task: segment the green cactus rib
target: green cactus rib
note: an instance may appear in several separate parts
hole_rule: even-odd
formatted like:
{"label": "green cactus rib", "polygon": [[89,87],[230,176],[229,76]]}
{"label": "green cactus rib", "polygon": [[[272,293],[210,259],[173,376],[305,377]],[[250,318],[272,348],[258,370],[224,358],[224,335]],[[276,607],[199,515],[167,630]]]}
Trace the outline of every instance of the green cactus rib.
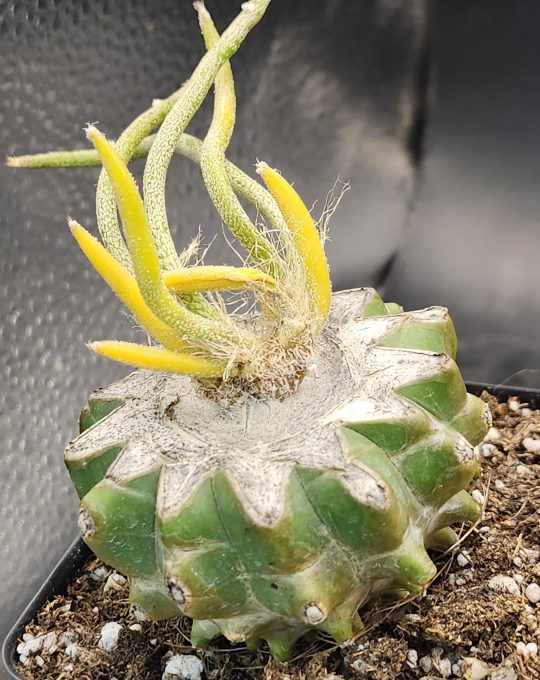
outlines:
{"label": "green cactus rib", "polygon": [[456,539],[450,524],[475,518],[479,509],[465,489],[479,470],[474,446],[483,438],[490,420],[481,400],[467,394],[455,362],[455,332],[446,310],[437,307],[406,314],[383,302],[372,288],[335,293],[329,322],[313,355],[312,365],[297,392],[285,400],[248,401],[224,407],[201,396],[187,377],[140,371],[92,395],[81,419],[82,433],[66,449],[66,462],[80,495],[82,537],[100,558],[131,578],[130,600],[154,619],[186,615],[194,618],[192,642],[203,649],[218,635],[255,647],[264,639],[277,660],[287,659],[297,639],[310,631],[324,631],[341,643],[363,627],[357,609],[379,593],[419,593],[436,573],[426,547],[448,547]]}

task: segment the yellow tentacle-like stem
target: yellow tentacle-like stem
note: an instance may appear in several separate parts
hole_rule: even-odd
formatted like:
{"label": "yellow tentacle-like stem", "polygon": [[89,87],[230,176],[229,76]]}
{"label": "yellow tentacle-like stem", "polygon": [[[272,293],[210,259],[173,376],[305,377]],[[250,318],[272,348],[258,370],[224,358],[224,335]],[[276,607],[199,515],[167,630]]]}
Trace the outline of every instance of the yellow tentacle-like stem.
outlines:
{"label": "yellow tentacle-like stem", "polygon": [[187,354],[179,354],[160,347],[139,345],[134,343],[118,341],[101,341],[88,344],[89,348],[97,354],[122,363],[136,367],[203,377],[217,377],[222,376],[226,368],[226,364],[224,363],[202,358]]}
{"label": "yellow tentacle-like stem", "polygon": [[328,265],[321,240],[315,224],[309,211],[296,191],[279,172],[273,169],[265,163],[258,163],[257,170],[276,201],[294,237],[294,241],[305,267],[309,286],[315,312],[321,321],[325,320],[329,313],[331,298],[331,284]]}
{"label": "yellow tentacle-like stem", "polygon": [[199,316],[191,312],[176,300],[163,283],[161,265],[150,226],[147,219],[144,204],[134,179],[127,167],[105,136],[94,127],[90,125],[86,131],[87,136],[98,152],[110,179],[121,216],[128,247],[133,263],[135,276],[142,296],[154,314],[168,325],[173,327],[177,332],[205,340],[221,340],[231,338],[231,328],[217,321]]}
{"label": "yellow tentacle-like stem", "polygon": [[139,324],[149,332],[154,339],[169,349],[176,351],[186,351],[186,344],[179,334],[156,317],[147,305],[139,289],[137,282],[99,241],[74,220],[70,220],[69,225],[72,233],[82,251],[95,269],[127,308],[132,312]]}
{"label": "yellow tentacle-like stem", "polygon": [[124,230],[132,258],[137,279],[141,279],[146,284],[160,280],[161,269],[157,252],[148,223],[143,202],[136,185],[135,180],[110,143],[102,133],[93,126],[89,126],[86,131],[87,136],[98,152],[107,171],[114,189],[115,195],[123,222]]}
{"label": "yellow tentacle-like stem", "polygon": [[197,266],[163,273],[163,281],[169,289],[179,293],[187,293],[200,291],[221,290],[232,290],[250,287],[258,283],[273,287],[276,281],[270,276],[255,268],[224,266]]}

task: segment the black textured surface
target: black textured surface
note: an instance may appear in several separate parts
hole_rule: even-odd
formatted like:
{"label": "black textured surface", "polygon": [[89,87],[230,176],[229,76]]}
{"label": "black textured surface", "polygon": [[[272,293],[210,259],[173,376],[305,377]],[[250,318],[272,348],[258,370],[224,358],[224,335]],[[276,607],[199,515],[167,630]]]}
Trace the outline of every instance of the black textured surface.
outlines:
{"label": "black textured surface", "polygon": [[[239,99],[238,125],[229,156],[249,170],[257,156],[278,167],[295,182],[308,203],[323,198],[338,174],[354,186],[341,203],[329,250],[336,287],[374,283],[387,262],[404,223],[414,187],[414,172],[407,144],[415,112],[418,66],[424,31],[423,1],[274,0],[266,17],[233,60]],[[67,213],[93,229],[93,190],[98,172],[91,170],[18,171],[0,168],[1,204],[0,215],[2,312],[0,358],[2,382],[0,546],[0,637],[42,581],[74,534],[76,503],[62,460],[63,446],[75,433],[78,412],[90,391],[126,373],[121,367],[94,359],[82,344],[89,339],[134,337],[128,319],[73,245],[64,220]],[[61,147],[84,147],[82,125],[97,119],[105,132],[113,137],[155,97],[165,96],[187,77],[203,50],[190,0],[17,0],[0,3],[0,150],[17,154]],[[220,226],[202,187],[197,169],[183,159],[175,159],[168,188],[171,223],[179,243],[185,243],[201,223],[209,238]],[[236,14],[240,0],[207,1],[220,28]],[[209,111],[208,105],[190,130],[203,133]],[[224,244],[218,240],[213,250],[213,260],[222,260]]]}
{"label": "black textured surface", "polygon": [[455,0],[451,3],[439,0],[431,5],[430,40],[430,80],[427,135],[413,214],[398,248],[399,254],[385,289],[386,296],[414,309],[436,303],[449,307],[456,326],[460,350],[457,359],[467,379],[540,387],[540,90],[539,86],[540,4],[534,0],[493,2],[489,0]]}

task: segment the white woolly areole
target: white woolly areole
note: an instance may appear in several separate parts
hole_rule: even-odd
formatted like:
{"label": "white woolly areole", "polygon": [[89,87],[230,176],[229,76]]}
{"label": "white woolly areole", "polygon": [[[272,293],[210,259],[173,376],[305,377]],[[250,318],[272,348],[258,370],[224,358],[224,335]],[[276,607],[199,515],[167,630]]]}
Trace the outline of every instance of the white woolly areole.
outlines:
{"label": "white woolly areole", "polygon": [[310,603],[304,607],[303,612],[303,617],[306,623],[310,625],[317,625],[323,622],[326,617],[325,613],[318,604],[314,603]]}

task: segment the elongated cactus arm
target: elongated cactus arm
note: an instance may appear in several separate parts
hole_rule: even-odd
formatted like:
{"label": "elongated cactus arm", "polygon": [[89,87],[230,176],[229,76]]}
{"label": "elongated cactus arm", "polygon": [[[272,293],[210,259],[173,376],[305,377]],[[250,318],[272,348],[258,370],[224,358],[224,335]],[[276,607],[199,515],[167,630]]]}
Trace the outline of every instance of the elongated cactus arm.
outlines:
{"label": "elongated cactus arm", "polygon": [[[96,194],[96,214],[100,233],[106,248],[131,272],[132,270],[131,260],[119,227],[114,192],[106,172],[102,171],[99,177]],[[130,160],[141,141],[161,123],[176,101],[182,88],[165,99],[153,102],[152,106],[135,118],[120,136],[116,143],[115,147],[121,159],[126,163]]]}
{"label": "elongated cactus arm", "polygon": [[187,347],[181,336],[155,316],[144,300],[136,281],[101,243],[78,223],[74,220],[70,220],[69,225],[72,233],[82,251],[96,270],[122,302],[132,313],[139,323],[151,334],[154,339],[169,349],[176,351],[186,351]]}
{"label": "elongated cactus arm", "polygon": [[222,65],[235,53],[247,35],[263,16],[270,0],[250,0],[243,4],[241,12],[223,33],[216,45],[205,54],[184,87],[180,96],[163,122],[148,156],[144,174],[144,193],[149,223],[155,238],[158,254],[166,269],[176,268],[177,258],[176,253],[169,246],[169,232],[165,200],[165,189],[167,170],[174,151],[182,134],[201,104]]}
{"label": "elongated cactus arm", "polygon": [[222,376],[226,368],[225,363],[199,357],[188,354],[181,354],[158,347],[139,345],[134,343],[119,341],[100,341],[88,343],[89,348],[97,354],[122,363],[137,367],[175,373],[205,377],[217,377]]}
{"label": "elongated cactus arm", "polygon": [[[106,172],[102,171],[99,177],[96,194],[96,213],[99,231],[106,246],[121,263],[132,273],[132,262],[119,228],[114,192]],[[115,145],[115,149],[122,160],[127,164],[132,157],[141,141],[162,122],[182,92],[182,87],[164,100],[154,100],[151,107],[139,115],[124,131],[120,136]],[[201,314],[210,318],[215,318],[219,315],[213,305],[202,296],[194,295],[185,297],[182,301],[191,311]],[[161,238],[170,252],[176,254],[176,250],[169,231],[161,233]],[[176,257],[176,266],[181,263]]]}
{"label": "elongated cactus arm", "polygon": [[[288,228],[275,200],[266,189],[230,161],[225,159],[225,168],[228,178],[235,193],[255,207],[260,213],[280,234],[288,233]],[[78,167],[96,167],[101,166],[101,161],[98,153],[92,149],[81,150],[63,150],[18,156],[8,156],[5,163],[10,167],[32,169]],[[182,155],[200,165],[202,141],[193,135],[183,133],[175,149],[175,153]],[[146,158],[155,139],[155,135],[150,135],[142,140],[131,156],[132,160]],[[118,153],[120,140],[114,145]],[[114,216],[117,222],[115,206]]]}
{"label": "elongated cactus arm", "polygon": [[257,283],[272,287],[275,285],[275,279],[256,268],[223,266],[198,266],[163,273],[163,282],[169,289],[179,293],[213,290],[232,290],[250,287]]}
{"label": "elongated cactus arm", "polygon": [[[241,205],[232,188],[225,168],[225,153],[233,132],[236,116],[236,101],[233,74],[230,63],[226,61],[219,71],[215,79],[214,109],[211,124],[202,144],[200,156],[200,165],[203,178],[209,194],[222,220],[236,238],[248,252],[250,259],[258,263],[268,272],[275,272],[277,264],[278,256],[271,242],[258,231]],[[197,12],[201,30],[207,49],[211,49],[219,40],[219,34],[209,13],[202,2],[197,2],[193,4]]]}
{"label": "elongated cactus arm", "polygon": [[[102,170],[98,182],[96,196],[96,213],[100,234],[106,247],[121,264],[132,274],[131,258],[120,231],[113,189],[106,172]],[[116,143],[117,152],[125,163],[129,162],[141,141],[160,124],[178,97],[181,88],[165,99],[153,102],[152,106],[137,117],[123,132]],[[45,167],[85,167],[101,163],[92,150],[82,150],[75,152],[53,152],[6,159],[8,165],[12,167],[40,168]]]}
{"label": "elongated cactus arm", "polygon": [[323,246],[314,222],[307,208],[293,187],[286,181],[284,177],[265,163],[258,163],[257,170],[276,201],[294,237],[295,243],[304,264],[306,271],[314,309],[323,324],[330,310],[331,284],[328,265]]}
{"label": "elongated cactus arm", "polygon": [[7,167],[31,169],[54,168],[81,167],[93,167],[100,166],[101,162],[99,156],[95,150],[91,149],[83,149],[79,150],[62,150],[32,154],[17,156],[7,156],[5,160]]}
{"label": "elongated cactus arm", "polygon": [[150,281],[158,281],[161,274],[161,269],[155,246],[147,224],[143,202],[133,178],[115,150],[102,133],[92,126],[88,126],[86,133],[88,138],[93,144],[100,156],[104,166],[109,175],[124,224],[124,229],[134,266],[136,275],[143,288],[148,285]]}
{"label": "elongated cactus arm", "polygon": [[198,316],[183,307],[164,286],[161,279],[162,272],[156,247],[146,217],[144,205],[133,177],[110,143],[94,126],[88,126],[87,135],[99,153],[113,186],[123,222],[125,234],[132,259],[136,277],[142,296],[154,314],[177,331],[197,338],[208,339],[231,338],[231,328],[217,321]]}

